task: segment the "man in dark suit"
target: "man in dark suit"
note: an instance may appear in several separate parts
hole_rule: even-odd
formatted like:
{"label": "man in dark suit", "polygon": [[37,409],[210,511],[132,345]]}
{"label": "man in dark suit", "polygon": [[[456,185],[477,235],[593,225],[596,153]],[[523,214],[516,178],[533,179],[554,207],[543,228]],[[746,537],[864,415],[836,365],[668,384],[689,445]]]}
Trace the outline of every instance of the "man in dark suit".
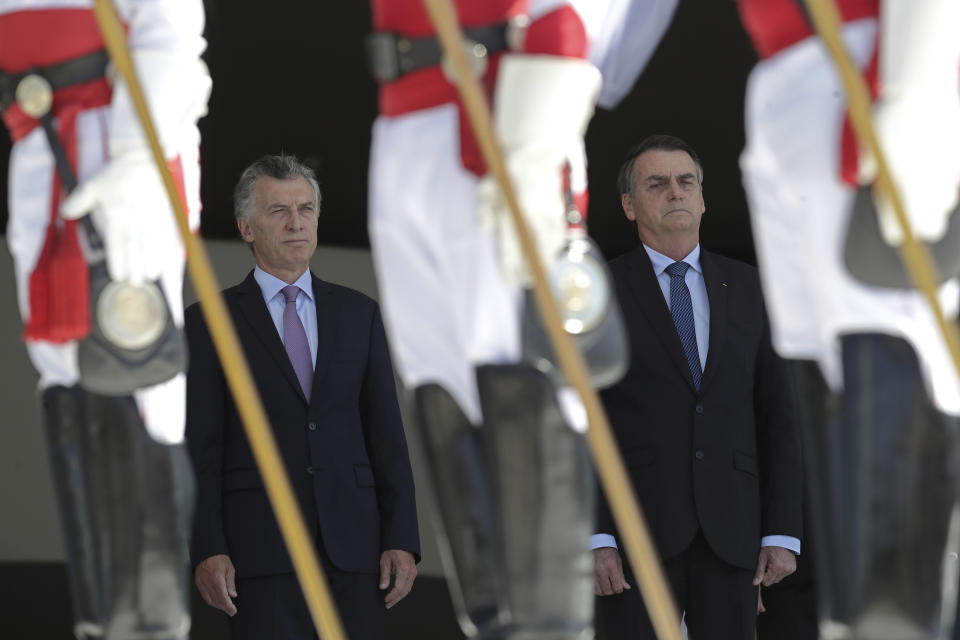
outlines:
{"label": "man in dark suit", "polygon": [[[702,192],[702,169],[695,153],[685,142],[670,136],[652,136],[633,149],[621,170],[619,184],[625,216],[636,224],[642,246],[609,264],[629,332],[632,351],[628,375],[603,393],[604,403],[657,546],[674,595],[693,638],[753,640],[760,586],[776,583],[795,569],[802,527],[799,443],[794,425],[790,385],[783,364],[771,347],[757,272],[747,265],[701,250],[698,231],[705,208]],[[594,546],[598,629],[600,638],[654,638],[631,571],[616,549],[616,531],[606,501],[601,501]]]}
{"label": "man in dark suit", "polygon": [[[313,171],[290,156],[265,156],[244,171],[233,196],[239,232],[252,249],[257,265],[244,281],[223,293],[262,399],[307,527],[314,540],[349,638],[383,638],[385,611],[408,593],[416,574],[419,545],[412,475],[398,407],[393,373],[377,303],[356,291],[322,281],[308,270],[316,246],[319,190]],[[250,448],[198,305],[186,310],[186,328],[191,356],[188,383],[187,443],[197,472],[197,508],[191,551],[196,583],[206,602],[230,615],[234,639],[314,639],[312,623]]]}

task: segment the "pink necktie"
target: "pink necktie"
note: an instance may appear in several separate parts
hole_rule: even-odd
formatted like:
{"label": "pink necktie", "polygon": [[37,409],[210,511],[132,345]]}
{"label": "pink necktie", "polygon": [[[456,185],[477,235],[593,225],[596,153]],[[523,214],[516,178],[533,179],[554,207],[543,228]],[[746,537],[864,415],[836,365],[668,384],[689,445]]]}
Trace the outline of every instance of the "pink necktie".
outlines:
{"label": "pink necktie", "polygon": [[288,285],[281,290],[285,298],[286,303],[283,315],[284,346],[301,386],[307,401],[310,402],[313,374],[313,367],[309,344],[303,325],[297,313],[296,302],[300,289],[297,285]]}

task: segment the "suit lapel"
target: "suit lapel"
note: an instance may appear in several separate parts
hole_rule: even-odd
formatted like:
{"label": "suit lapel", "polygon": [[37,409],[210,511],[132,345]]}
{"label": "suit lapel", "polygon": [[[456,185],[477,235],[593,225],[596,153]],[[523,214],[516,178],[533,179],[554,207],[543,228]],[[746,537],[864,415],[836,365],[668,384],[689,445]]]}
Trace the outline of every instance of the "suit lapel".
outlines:
{"label": "suit lapel", "polygon": [[238,294],[238,306],[242,315],[250,326],[253,334],[262,344],[274,360],[277,366],[287,380],[296,390],[302,399],[306,402],[304,395],[295,372],[264,301],[262,292],[251,272],[237,290]]}
{"label": "suit lapel", "polygon": [[710,311],[710,332],[706,365],[701,385],[701,389],[716,370],[724,342],[727,325],[727,281],[726,276],[711,255],[705,251],[701,251],[701,261],[708,298]]}
{"label": "suit lapel", "polygon": [[318,337],[316,365],[314,373],[311,395],[312,403],[323,396],[321,391],[324,387],[324,380],[330,368],[330,363],[335,344],[334,336],[336,328],[335,305],[331,303],[333,287],[313,275],[313,289],[316,308]]}
{"label": "suit lapel", "polygon": [[631,273],[627,280],[631,288],[637,304],[653,329],[673,363],[690,386],[694,388],[692,376],[679,336],[648,255],[641,244],[633,253],[633,258],[629,263]]}

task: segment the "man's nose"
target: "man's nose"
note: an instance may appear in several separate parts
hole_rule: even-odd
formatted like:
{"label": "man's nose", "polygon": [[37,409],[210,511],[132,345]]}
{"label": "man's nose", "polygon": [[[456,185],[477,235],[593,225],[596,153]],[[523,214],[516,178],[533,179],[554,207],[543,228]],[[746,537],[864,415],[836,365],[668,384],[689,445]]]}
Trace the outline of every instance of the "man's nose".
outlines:
{"label": "man's nose", "polygon": [[678,179],[671,178],[668,184],[668,191],[670,199],[675,199],[683,196],[683,191]]}
{"label": "man's nose", "polygon": [[298,230],[303,228],[304,222],[304,215],[295,209],[287,217],[287,227],[291,230]]}

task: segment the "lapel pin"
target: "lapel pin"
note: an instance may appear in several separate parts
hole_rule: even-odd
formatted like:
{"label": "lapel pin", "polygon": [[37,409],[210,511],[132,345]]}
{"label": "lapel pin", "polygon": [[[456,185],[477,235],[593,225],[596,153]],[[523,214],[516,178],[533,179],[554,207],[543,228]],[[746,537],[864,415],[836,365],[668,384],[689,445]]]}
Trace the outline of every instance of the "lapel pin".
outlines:
{"label": "lapel pin", "polygon": [[726,287],[727,287],[727,283],[723,282],[722,281],[721,286]]}

